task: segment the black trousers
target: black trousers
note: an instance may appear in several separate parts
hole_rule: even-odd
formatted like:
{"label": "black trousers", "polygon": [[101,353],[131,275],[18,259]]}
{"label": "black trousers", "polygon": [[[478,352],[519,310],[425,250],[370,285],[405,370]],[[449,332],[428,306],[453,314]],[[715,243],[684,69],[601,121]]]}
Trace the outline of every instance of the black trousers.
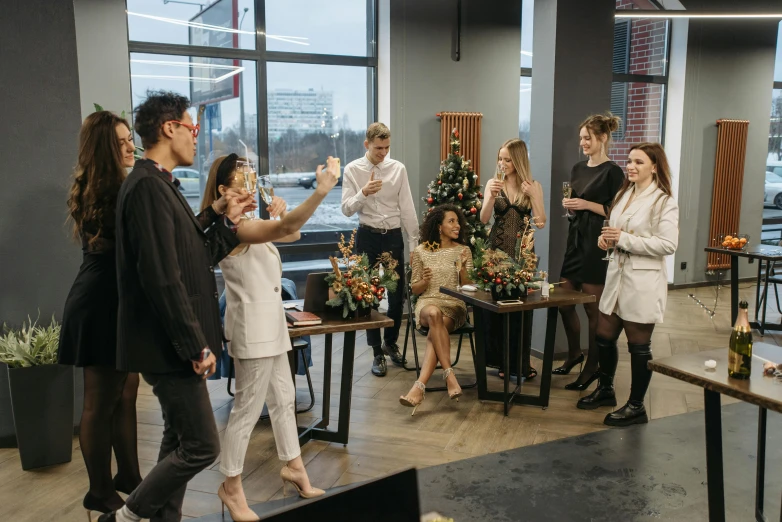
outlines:
{"label": "black trousers", "polygon": [[[395,322],[393,327],[384,329],[383,338],[387,343],[397,343],[401,322],[405,283],[404,270],[404,242],[401,229],[393,229],[384,234],[372,232],[359,226],[357,233],[356,242],[356,252],[366,254],[370,265],[374,265],[381,254],[385,252],[390,252],[394,259],[398,261],[397,270],[399,277],[396,291],[388,294],[388,309],[387,316]],[[369,345],[376,348],[381,346],[380,329],[367,330],[367,339]]]}
{"label": "black trousers", "polygon": [[182,506],[187,484],[195,475],[215,462],[220,452],[219,438],[205,380],[200,376],[190,373],[174,374],[141,374],[145,381],[152,385],[154,394],[159,398],[164,420],[164,431],[157,464],[126,500],[127,508],[137,515],[155,522],[179,522],[182,517]]}

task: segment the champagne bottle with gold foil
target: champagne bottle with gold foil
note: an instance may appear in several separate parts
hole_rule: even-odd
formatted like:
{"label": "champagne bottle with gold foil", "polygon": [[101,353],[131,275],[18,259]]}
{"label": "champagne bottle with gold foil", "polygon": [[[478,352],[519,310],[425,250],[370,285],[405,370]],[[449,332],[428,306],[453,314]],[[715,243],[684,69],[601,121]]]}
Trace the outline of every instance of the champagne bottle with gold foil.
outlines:
{"label": "champagne bottle with gold foil", "polygon": [[739,310],[737,320],[732,331],[730,339],[728,359],[728,371],[729,377],[739,379],[749,379],[751,372],[752,346],[752,334],[748,316],[748,305],[747,301],[742,300],[739,305]]}

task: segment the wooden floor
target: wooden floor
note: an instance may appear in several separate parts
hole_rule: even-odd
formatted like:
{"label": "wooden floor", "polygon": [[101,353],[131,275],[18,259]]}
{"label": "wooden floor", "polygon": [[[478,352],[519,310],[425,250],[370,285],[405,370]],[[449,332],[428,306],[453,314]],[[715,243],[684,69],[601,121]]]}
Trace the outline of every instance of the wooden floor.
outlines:
{"label": "wooden floor", "polygon": [[[349,446],[312,441],[303,447],[303,456],[313,485],[325,488],[360,481],[412,466],[423,467],[606,429],[602,421],[609,408],[592,411],[578,410],[575,405],[580,393],[562,389],[575,375],[553,378],[549,410],[526,406],[515,406],[508,417],[503,417],[501,404],[478,402],[476,390],[466,390],[459,403],[449,400],[444,392],[428,394],[415,416],[397,402],[399,395],[408,392],[415,375],[390,365],[387,377],[377,378],[370,373],[371,357],[363,333],[358,336],[356,356]],[[73,439],[73,460],[68,464],[31,472],[22,472],[16,449],[0,449],[0,520],[19,522],[49,520],[83,522],[86,516],[80,504],[89,484],[76,437]],[[715,287],[670,291],[665,323],[656,328],[652,342],[654,357],[726,347],[730,331],[729,288],[722,288],[713,320],[688,294],[693,292],[708,308],[714,305]],[[276,457],[272,430],[268,421],[259,422],[252,437],[244,469],[244,487],[250,501],[261,502],[282,496],[278,473],[282,463]],[[702,391],[697,387],[655,374],[646,401],[652,420],[703,408]],[[153,467],[163,430],[159,404],[143,380],[138,401],[139,456],[143,475]],[[183,508],[187,518],[221,511],[216,492],[223,478],[216,464],[191,481]],[[226,380],[208,382],[218,428],[223,434],[233,401],[225,391]],[[305,424],[321,406],[323,338],[315,338],[312,370],[318,404],[312,413],[300,415],[300,424]],[[618,399],[622,405],[630,390],[629,358],[622,340],[616,382]],[[457,373],[465,383],[472,375],[467,342]],[[337,419],[338,386],[333,386],[331,417]],[[742,285],[741,296],[754,303],[754,286]],[[299,376],[299,401],[307,400],[305,381]],[[768,333],[762,341],[779,345],[782,338]],[[773,304],[769,309],[769,321],[780,321]],[[490,376],[490,384],[499,389],[501,380]],[[335,368],[339,370],[340,352],[335,353]],[[437,373],[431,384],[442,384]],[[334,346],[341,346],[341,338],[335,338]],[[734,402],[724,396],[723,404]],[[540,360],[532,363],[540,370]]]}

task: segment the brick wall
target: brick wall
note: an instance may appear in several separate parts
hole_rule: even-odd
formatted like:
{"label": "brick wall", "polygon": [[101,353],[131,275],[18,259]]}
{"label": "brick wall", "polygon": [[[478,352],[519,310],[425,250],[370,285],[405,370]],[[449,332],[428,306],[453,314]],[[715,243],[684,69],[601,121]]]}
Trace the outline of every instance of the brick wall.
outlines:
{"label": "brick wall", "polygon": [[[624,126],[623,140],[614,142],[609,155],[621,166],[625,165],[628,151],[633,144],[645,141],[660,141],[662,128],[662,106],[664,89],[662,85],[645,83],[628,83],[627,110]],[[667,24],[667,20],[647,19],[631,19],[629,74],[663,75],[665,71]],[[617,0],[616,5],[618,9],[637,9],[631,0]]]}

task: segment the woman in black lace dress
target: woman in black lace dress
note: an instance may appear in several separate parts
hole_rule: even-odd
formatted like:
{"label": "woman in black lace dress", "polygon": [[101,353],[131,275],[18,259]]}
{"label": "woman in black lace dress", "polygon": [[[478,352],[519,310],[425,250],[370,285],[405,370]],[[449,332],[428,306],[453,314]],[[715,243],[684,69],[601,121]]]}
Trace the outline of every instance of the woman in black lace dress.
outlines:
{"label": "woman in black lace dress", "polygon": [[[78,160],[68,202],[69,215],[74,224],[73,233],[82,244],[83,261],[66,301],[63,316],[58,355],[59,363],[83,368],[84,382],[84,404],[80,426],[79,442],[91,484],[82,504],[89,511],[107,512],[121,508],[125,503],[116,491],[130,494],[141,481],[137,452],[136,400],[139,383],[139,374],[117,371],[116,364],[118,297],[116,273],[115,234],[115,213],[118,191],[127,174],[126,168],[133,167],[135,147],[128,122],[108,111],[98,111],[86,118],[80,131]],[[197,217],[205,229],[228,208],[226,197]],[[230,198],[236,198],[233,206],[239,209],[251,196],[239,198],[233,192]],[[111,477],[111,462],[112,448],[117,462],[117,476]]]}
{"label": "woman in black lace dress", "polygon": [[[516,234],[523,230],[525,218],[530,218],[539,229],[544,227],[546,219],[542,186],[531,177],[527,147],[524,141],[517,139],[511,139],[504,143],[498,154],[498,170],[504,173],[504,179],[500,180],[500,174],[487,182],[480,216],[483,223],[487,223],[494,216],[494,223],[491,230],[488,243],[490,248],[502,250],[514,257]],[[501,368],[499,375],[503,378],[502,357],[503,353],[502,318],[499,314],[485,313],[485,319],[487,337],[485,341],[487,366]],[[530,355],[532,328],[532,312],[524,312],[523,321],[524,327],[523,340],[522,374],[527,379],[533,379],[537,374],[537,370],[530,365]],[[510,360],[511,368],[518,368],[518,340],[522,333],[520,328],[511,328],[510,344]],[[522,325],[522,312],[511,314],[511,325]]]}
{"label": "woman in black lace dress", "polygon": [[[598,377],[598,351],[595,339],[599,314],[598,307],[605,283],[608,263],[602,259],[606,253],[598,248],[597,243],[609,208],[625,179],[623,170],[606,156],[612,132],[618,129],[620,122],[618,117],[609,114],[589,116],[580,126],[580,143],[583,153],[589,158],[574,165],[570,177],[571,197],[563,200],[563,204],[569,215],[569,226],[566,250],[560,277],[562,287],[594,295],[597,301],[583,305],[588,319],[588,346],[587,359],[582,371],[576,380],[566,385],[565,389],[584,390]],[[559,308],[568,341],[568,358],[562,366],[553,370],[554,375],[567,375],[575,365],[585,361],[581,348],[581,325],[574,306]]]}

